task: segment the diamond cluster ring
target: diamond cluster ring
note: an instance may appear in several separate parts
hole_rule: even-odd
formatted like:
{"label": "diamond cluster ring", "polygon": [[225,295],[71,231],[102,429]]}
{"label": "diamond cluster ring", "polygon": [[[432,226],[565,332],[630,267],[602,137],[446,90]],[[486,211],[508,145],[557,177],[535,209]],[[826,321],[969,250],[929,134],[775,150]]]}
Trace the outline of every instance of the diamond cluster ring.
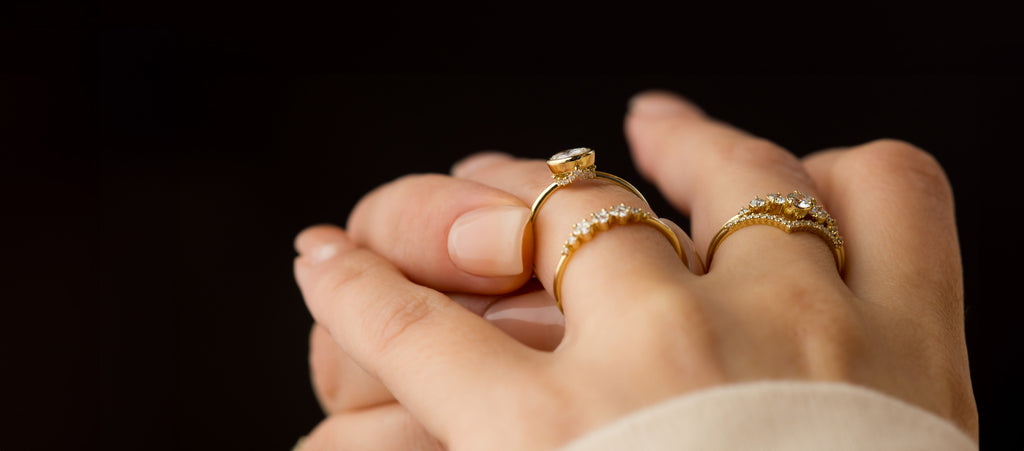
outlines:
{"label": "diamond cluster ring", "polygon": [[560,258],[556,268],[553,284],[553,292],[558,307],[562,312],[561,295],[562,279],[568,263],[574,254],[582,245],[595,237],[599,232],[607,230],[615,225],[638,224],[645,224],[653,227],[668,239],[684,264],[689,267],[686,255],[678,238],[670,228],[660,221],[651,213],[642,209],[621,204],[619,206],[606,208],[591,214],[588,218],[575,224],[572,228],[572,232],[564,243]]}
{"label": "diamond cluster ring", "polygon": [[746,226],[758,224],[773,226],[788,233],[797,232],[810,232],[822,238],[831,247],[839,273],[843,274],[845,262],[845,252],[843,239],[839,234],[835,221],[827,211],[812,197],[797,190],[784,196],[780,193],[768,194],[764,199],[756,197],[736,215],[727,221],[711,240],[705,261],[705,267],[710,270],[712,259],[716,250],[729,235]]}

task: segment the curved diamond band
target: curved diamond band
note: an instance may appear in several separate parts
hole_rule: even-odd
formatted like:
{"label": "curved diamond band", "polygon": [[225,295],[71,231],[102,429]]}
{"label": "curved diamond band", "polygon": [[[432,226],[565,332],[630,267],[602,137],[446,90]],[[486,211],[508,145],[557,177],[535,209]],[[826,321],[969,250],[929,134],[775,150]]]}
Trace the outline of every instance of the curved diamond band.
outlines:
{"label": "curved diamond band", "polygon": [[594,179],[603,179],[616,184],[630,191],[646,203],[644,196],[631,184],[625,180],[614,175],[596,170],[596,152],[592,149],[580,147],[560,152],[552,156],[547,162],[548,166],[551,171],[554,182],[545,189],[537,198],[531,208],[531,214],[529,222],[533,223],[541,207],[551,195],[557,190],[579,180]]}
{"label": "curved diamond band", "polygon": [[561,295],[562,280],[569,261],[577,250],[585,243],[594,238],[599,232],[607,230],[615,225],[638,224],[645,224],[653,227],[668,239],[684,264],[689,268],[690,264],[678,238],[670,228],[660,221],[651,213],[642,209],[621,204],[616,207],[610,207],[591,214],[588,218],[575,224],[570,235],[564,244],[554,277],[553,286],[554,296],[558,307],[562,312]]}
{"label": "curved diamond band", "polygon": [[733,233],[746,226],[758,224],[773,226],[788,233],[797,232],[810,232],[822,238],[831,247],[839,273],[843,274],[845,263],[845,253],[844,242],[838,231],[835,220],[831,216],[813,197],[795,190],[784,197],[781,193],[768,194],[765,199],[756,197],[736,215],[727,221],[711,240],[705,260],[705,268],[710,269],[714,253],[724,240]]}

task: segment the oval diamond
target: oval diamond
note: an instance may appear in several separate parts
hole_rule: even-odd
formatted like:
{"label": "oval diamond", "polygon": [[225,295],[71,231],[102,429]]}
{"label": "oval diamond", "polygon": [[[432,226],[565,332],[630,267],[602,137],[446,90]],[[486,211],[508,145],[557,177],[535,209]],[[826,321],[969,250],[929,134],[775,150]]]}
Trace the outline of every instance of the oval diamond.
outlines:
{"label": "oval diamond", "polygon": [[552,156],[550,159],[555,160],[570,159],[579,156],[583,155],[591,151],[589,148],[580,147],[559,152]]}

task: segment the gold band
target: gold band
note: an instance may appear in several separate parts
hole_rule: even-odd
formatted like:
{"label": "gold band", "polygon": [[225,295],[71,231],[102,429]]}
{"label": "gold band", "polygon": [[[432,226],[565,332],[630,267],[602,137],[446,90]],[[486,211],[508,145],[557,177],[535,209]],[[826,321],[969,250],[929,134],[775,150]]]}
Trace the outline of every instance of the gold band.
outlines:
{"label": "gold band", "polygon": [[634,194],[646,203],[647,201],[637,188],[625,180],[614,175],[596,170],[596,152],[588,148],[574,148],[553,155],[547,162],[549,168],[552,172],[552,177],[555,181],[550,185],[537,197],[532,206],[529,222],[533,223],[541,207],[555,191],[578,180],[593,179],[603,179],[621,186]]}
{"label": "gold band", "polygon": [[689,262],[678,238],[670,228],[660,221],[651,213],[636,207],[629,207],[624,204],[615,207],[611,207],[591,214],[590,217],[574,225],[571,234],[565,243],[554,275],[553,288],[554,295],[558,308],[564,312],[561,303],[561,293],[562,279],[566,268],[575,251],[580,248],[582,244],[593,239],[597,233],[608,229],[615,225],[638,224],[645,224],[654,227],[668,239],[684,264],[689,268]]}
{"label": "gold band", "polygon": [[763,199],[756,197],[736,215],[727,221],[711,240],[705,260],[705,268],[710,271],[713,256],[717,249],[728,236],[746,226],[758,224],[773,226],[788,233],[797,232],[810,232],[820,237],[831,247],[838,270],[841,276],[845,268],[845,253],[844,242],[838,231],[835,220],[831,216],[814,198],[797,190],[785,196],[779,193],[769,194]]}

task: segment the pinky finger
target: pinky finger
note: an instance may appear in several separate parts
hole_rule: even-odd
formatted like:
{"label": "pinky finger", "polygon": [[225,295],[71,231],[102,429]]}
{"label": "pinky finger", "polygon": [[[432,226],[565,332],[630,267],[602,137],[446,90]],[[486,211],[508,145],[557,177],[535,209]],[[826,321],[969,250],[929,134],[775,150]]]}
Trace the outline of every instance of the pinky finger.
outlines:
{"label": "pinky finger", "polygon": [[442,444],[428,433],[416,419],[400,404],[393,403],[369,409],[330,416],[317,425],[309,435],[304,438],[294,447],[293,451],[343,450],[357,451],[364,450],[386,451],[395,450],[428,451],[443,450]]}

